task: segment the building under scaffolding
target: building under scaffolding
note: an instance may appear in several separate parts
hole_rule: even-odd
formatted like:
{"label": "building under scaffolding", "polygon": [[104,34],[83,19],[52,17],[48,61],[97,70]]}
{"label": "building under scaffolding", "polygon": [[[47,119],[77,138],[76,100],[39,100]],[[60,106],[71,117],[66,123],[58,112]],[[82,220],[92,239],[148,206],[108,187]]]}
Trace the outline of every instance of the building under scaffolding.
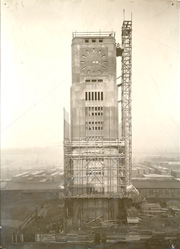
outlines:
{"label": "building under scaffolding", "polygon": [[[71,121],[69,122],[68,112],[64,111],[64,166],[65,188],[65,213],[66,227],[71,226],[84,226],[94,224],[102,225],[107,222],[126,223],[126,203],[129,198],[128,187],[131,182],[131,160],[132,156],[131,143],[131,71],[132,29],[132,21],[124,21],[122,27],[122,46],[117,46],[114,32],[97,32],[85,33],[77,32],[73,33],[72,42],[72,75],[71,98]],[[116,83],[116,57],[121,55],[122,59],[121,71],[122,73],[120,85]],[[118,93],[118,87],[121,87],[121,122],[122,126],[119,130]]]}

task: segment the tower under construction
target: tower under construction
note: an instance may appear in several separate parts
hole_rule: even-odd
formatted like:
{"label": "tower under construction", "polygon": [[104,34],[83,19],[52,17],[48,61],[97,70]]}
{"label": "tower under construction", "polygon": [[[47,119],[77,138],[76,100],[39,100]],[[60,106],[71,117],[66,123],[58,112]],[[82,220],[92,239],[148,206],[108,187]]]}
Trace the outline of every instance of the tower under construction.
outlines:
{"label": "tower under construction", "polygon": [[[132,156],[131,143],[131,75],[132,31],[132,21],[123,21],[121,33],[122,41],[122,46],[117,46],[114,32],[74,32],[72,39],[72,75],[71,98],[71,108],[70,123],[68,113],[64,110],[64,162],[65,192],[65,216],[66,226],[90,226],[94,224],[102,225],[109,222],[118,223],[126,223],[126,211],[125,204],[129,198],[128,188],[131,182],[131,160]],[[117,84],[116,79],[117,56],[122,56],[121,71],[121,83]],[[118,89],[121,88],[121,100],[118,99]],[[118,107],[121,102],[121,108]]]}

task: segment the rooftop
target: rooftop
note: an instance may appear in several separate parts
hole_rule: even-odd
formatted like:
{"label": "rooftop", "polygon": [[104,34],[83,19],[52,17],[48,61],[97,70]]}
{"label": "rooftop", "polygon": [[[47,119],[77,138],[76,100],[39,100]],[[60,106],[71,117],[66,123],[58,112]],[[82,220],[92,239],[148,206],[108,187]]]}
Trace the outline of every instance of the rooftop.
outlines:
{"label": "rooftop", "polygon": [[43,191],[51,190],[55,191],[56,190],[60,190],[61,188],[61,182],[59,181],[55,182],[51,181],[40,181],[38,182],[32,182],[34,183],[28,182],[10,182],[1,184],[2,189],[5,190],[14,190],[25,191],[29,190],[36,191],[40,190]]}
{"label": "rooftop", "polygon": [[162,174],[164,175],[156,174],[146,174],[142,175],[146,178],[153,179],[159,178],[162,179],[169,179],[174,178],[170,175],[166,175]]}
{"label": "rooftop", "polygon": [[76,32],[76,31],[72,33],[72,37],[74,38],[75,37],[107,37],[111,36],[109,37],[114,37],[115,39],[115,32],[113,31],[106,31],[100,32],[102,31],[96,32]]}
{"label": "rooftop", "polygon": [[159,188],[164,189],[169,189],[173,188],[180,189],[180,181],[172,179],[160,179],[162,180],[156,179],[150,179],[141,178],[137,179],[132,179],[132,184],[138,189],[155,189]]}

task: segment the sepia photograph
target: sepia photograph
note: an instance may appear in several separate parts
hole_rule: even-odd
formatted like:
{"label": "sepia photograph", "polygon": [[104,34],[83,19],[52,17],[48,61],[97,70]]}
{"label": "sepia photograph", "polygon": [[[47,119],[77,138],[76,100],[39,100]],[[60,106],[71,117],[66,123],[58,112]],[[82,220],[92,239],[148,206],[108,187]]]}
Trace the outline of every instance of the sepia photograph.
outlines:
{"label": "sepia photograph", "polygon": [[1,0],[1,171],[0,180],[1,190],[0,201],[1,205],[0,220],[0,249],[7,249],[133,249],[180,249],[180,53],[180,0]]}

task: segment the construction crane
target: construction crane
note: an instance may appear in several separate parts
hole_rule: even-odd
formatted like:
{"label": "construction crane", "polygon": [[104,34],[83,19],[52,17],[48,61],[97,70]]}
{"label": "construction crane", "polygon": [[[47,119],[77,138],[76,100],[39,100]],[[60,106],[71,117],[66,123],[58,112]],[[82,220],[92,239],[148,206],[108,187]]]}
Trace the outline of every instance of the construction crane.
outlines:
{"label": "construction crane", "polygon": [[125,21],[124,19],[121,32],[122,43],[121,47],[118,43],[117,48],[117,54],[116,52],[117,57],[121,55],[121,71],[122,75],[116,79],[122,78],[121,79],[121,83],[118,84],[118,87],[121,87],[121,114],[122,112],[121,119],[121,128],[122,140],[125,141],[125,149],[124,153],[125,155],[124,159],[126,182],[126,186],[130,185],[131,183],[132,161],[132,125],[131,102],[131,98],[132,76],[132,20],[130,21]]}

